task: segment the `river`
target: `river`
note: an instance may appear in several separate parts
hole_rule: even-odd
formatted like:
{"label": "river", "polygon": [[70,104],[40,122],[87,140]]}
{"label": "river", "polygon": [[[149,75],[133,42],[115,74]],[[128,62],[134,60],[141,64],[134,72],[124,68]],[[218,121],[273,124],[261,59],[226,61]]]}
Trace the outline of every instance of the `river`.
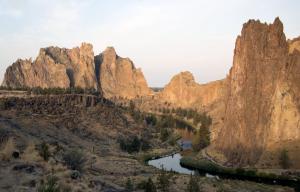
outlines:
{"label": "river", "polygon": [[153,166],[159,169],[163,169],[167,171],[174,171],[178,173],[187,174],[194,174],[194,171],[183,167],[180,164],[180,159],[182,158],[181,154],[177,153],[176,154],[164,157],[158,159],[150,160],[148,161],[148,165],[149,165]]}
{"label": "river", "polygon": [[299,181],[293,180],[289,180],[271,179],[255,177],[251,177],[235,175],[232,175],[224,173],[219,174],[213,173],[209,173],[205,171],[181,166],[180,161],[182,157],[181,153],[176,153],[171,155],[162,157],[157,159],[150,160],[147,162],[149,166],[150,165],[159,169],[162,169],[166,171],[173,171],[177,173],[183,174],[194,175],[200,175],[205,176],[209,178],[222,179],[244,180],[252,181],[258,183],[262,183],[272,185],[277,185],[288,186],[293,188],[297,191],[300,191],[300,185]]}

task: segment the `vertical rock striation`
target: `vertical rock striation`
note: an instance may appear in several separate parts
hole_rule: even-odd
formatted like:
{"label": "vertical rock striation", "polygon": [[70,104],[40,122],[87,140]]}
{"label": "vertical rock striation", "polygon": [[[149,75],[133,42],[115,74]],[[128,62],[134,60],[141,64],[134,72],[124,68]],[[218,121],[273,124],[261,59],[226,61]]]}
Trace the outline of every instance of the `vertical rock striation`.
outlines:
{"label": "vertical rock striation", "polygon": [[251,20],[244,24],[241,34],[237,39],[235,48],[233,65],[228,76],[226,88],[227,92],[224,99],[225,103],[225,111],[224,124],[220,131],[215,144],[218,149],[224,152],[229,160],[234,163],[243,164],[255,164],[266,150],[275,150],[273,144],[283,142],[289,140],[296,140],[300,138],[299,90],[300,80],[299,52],[295,51],[289,55],[289,48],[283,30],[283,25],[277,17],[273,24],[263,24],[258,21]]}
{"label": "vertical rock striation", "polygon": [[40,87],[44,88],[55,87],[66,88],[70,87],[93,88],[97,88],[97,81],[94,66],[94,55],[92,45],[83,42],[80,48],[67,49],[63,48],[55,47],[41,48],[39,54],[35,61],[19,59],[11,66],[6,71],[3,83],[4,86],[13,87]]}
{"label": "vertical rock striation", "polygon": [[128,58],[120,58],[112,47],[107,48],[104,52],[96,56],[94,56],[92,44],[83,43],[80,47],[70,49],[55,47],[41,48],[39,54],[35,61],[18,59],[12,66],[8,67],[2,85],[5,86],[14,88],[23,87],[40,87],[45,88],[58,87],[62,88],[79,87],[86,89],[97,89],[102,92],[106,98],[119,97],[130,99],[140,96],[148,95],[152,93],[151,89],[149,88],[141,70],[140,69],[136,69],[132,61]]}
{"label": "vertical rock striation", "polygon": [[109,98],[116,97],[120,97],[130,99],[140,96],[143,96],[151,94],[151,90],[148,86],[141,69],[136,69],[132,61],[128,58],[123,58],[117,55],[113,47],[108,47],[105,51],[95,57],[96,75],[100,84],[104,97]]}

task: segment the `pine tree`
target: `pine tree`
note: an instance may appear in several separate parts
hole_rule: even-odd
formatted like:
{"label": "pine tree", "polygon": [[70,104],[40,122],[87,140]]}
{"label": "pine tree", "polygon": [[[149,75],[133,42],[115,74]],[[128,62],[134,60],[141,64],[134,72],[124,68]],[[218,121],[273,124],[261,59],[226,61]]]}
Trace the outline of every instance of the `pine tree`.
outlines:
{"label": "pine tree", "polygon": [[283,149],[280,154],[279,162],[282,168],[284,169],[288,169],[290,166],[291,165],[290,160],[288,153],[289,152],[285,149]]}
{"label": "pine tree", "polygon": [[48,161],[49,157],[50,157],[50,153],[48,144],[44,142],[42,143],[41,144],[39,148],[39,153],[42,158],[46,161]]}
{"label": "pine tree", "polygon": [[163,192],[168,192],[169,190],[170,182],[169,177],[166,173],[163,167],[162,170],[159,175],[158,178],[158,188]]}
{"label": "pine tree", "polygon": [[195,176],[191,175],[188,186],[187,187],[187,192],[200,192],[200,187],[199,187],[197,178]]}
{"label": "pine tree", "polygon": [[126,191],[128,192],[132,192],[134,187],[133,188],[133,184],[130,178],[128,178],[126,184]]}
{"label": "pine tree", "polygon": [[149,178],[145,186],[145,192],[156,192],[156,190],[157,192],[156,187],[151,178]]}

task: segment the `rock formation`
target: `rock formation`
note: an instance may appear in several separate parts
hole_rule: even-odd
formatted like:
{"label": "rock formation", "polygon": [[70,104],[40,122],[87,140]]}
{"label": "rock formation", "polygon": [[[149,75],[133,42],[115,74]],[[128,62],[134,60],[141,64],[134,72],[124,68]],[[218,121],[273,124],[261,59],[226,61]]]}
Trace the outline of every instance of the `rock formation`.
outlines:
{"label": "rock formation", "polygon": [[159,99],[163,100],[176,105],[179,107],[194,108],[202,108],[210,105],[222,98],[223,94],[223,88],[224,80],[221,80],[204,84],[198,84],[195,80],[191,72],[185,71],[187,72],[182,72],[174,76],[171,80],[159,94]]}
{"label": "rock formation", "polygon": [[296,50],[300,51],[300,37],[297,37],[297,38],[290,40],[288,40],[289,48],[289,53],[293,53],[294,50]]}
{"label": "rock formation", "polygon": [[[99,55],[94,56],[92,45],[84,43],[78,48],[69,49],[54,47],[42,48],[37,58],[33,61],[20,59],[7,69],[3,83],[4,86],[13,87],[65,87],[97,88],[107,98],[122,98],[131,99],[138,98],[139,105],[151,110],[162,103],[176,107],[193,108],[207,111],[213,118],[212,136],[213,140],[211,148],[220,151],[225,154],[229,162],[243,165],[269,162],[268,158],[273,154],[272,159],[278,159],[276,154],[284,148],[290,150],[292,162],[300,162],[300,44],[300,37],[287,41],[283,29],[283,25],[277,17],[272,25],[253,20],[249,20],[243,27],[241,35],[237,37],[234,53],[233,65],[226,79],[204,84],[196,83],[193,76],[190,72],[183,72],[173,77],[169,84],[161,91],[155,95],[150,90],[140,69],[136,69],[132,61],[128,58],[123,58],[117,55],[113,47],[109,47]],[[295,167],[300,167],[300,163],[294,163]]]}
{"label": "rock formation", "polygon": [[97,84],[94,66],[94,56],[92,48],[92,45],[83,43],[80,48],[67,49],[63,48],[55,47],[41,48],[39,54],[35,61],[19,59],[11,66],[6,71],[3,83],[4,86],[15,87],[43,87],[41,88],[58,87],[65,88],[70,87],[97,88]]}
{"label": "rock formation", "polygon": [[142,69],[136,69],[132,61],[128,58],[123,58],[117,55],[114,48],[108,47],[105,51],[95,57],[96,71],[96,75],[101,86],[104,97],[109,98],[116,97],[120,97],[130,99],[140,96],[143,96],[151,94],[151,90],[149,88],[141,70]]}
{"label": "rock formation", "polygon": [[299,141],[300,137],[300,107],[299,103],[300,71],[300,55],[298,50],[289,51],[289,47],[283,31],[283,25],[277,17],[273,24],[263,24],[258,21],[251,20],[244,24],[241,34],[237,39],[234,54],[233,66],[226,81],[226,87],[227,93],[224,98],[225,104],[225,112],[224,123],[215,142],[216,148],[223,152],[231,162],[241,164],[255,164],[266,151],[278,151],[285,147],[283,144],[289,141]]}
{"label": "rock formation", "polygon": [[129,99],[139,96],[148,95],[152,93],[140,69],[136,69],[132,61],[128,58],[120,58],[112,47],[107,48],[103,53],[94,57],[93,49],[91,44],[83,43],[80,48],[76,47],[77,48],[70,49],[55,47],[42,48],[39,53],[35,61],[19,59],[11,66],[7,69],[2,85],[14,88],[21,87],[40,87],[45,88],[56,87],[65,88],[72,87],[91,88],[103,91],[104,97],[108,98],[117,97],[121,97]]}

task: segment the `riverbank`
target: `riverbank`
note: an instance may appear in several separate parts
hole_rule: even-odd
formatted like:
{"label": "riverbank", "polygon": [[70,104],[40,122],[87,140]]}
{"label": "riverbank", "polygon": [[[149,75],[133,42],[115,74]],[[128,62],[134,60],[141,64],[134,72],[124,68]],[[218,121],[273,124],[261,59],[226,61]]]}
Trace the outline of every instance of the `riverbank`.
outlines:
{"label": "riverbank", "polygon": [[259,171],[255,169],[232,168],[224,167],[221,166],[203,158],[204,159],[198,159],[191,156],[181,158],[180,162],[181,166],[192,170],[196,170],[202,173],[208,173],[217,175],[223,179],[230,179],[247,180],[261,183],[270,184],[275,184],[292,187],[298,192],[300,189],[300,177],[294,177],[282,175],[278,175],[271,173],[267,173]]}
{"label": "riverbank", "polygon": [[150,160],[153,160],[161,158],[168,156],[170,156],[180,152],[180,148],[176,147],[172,148],[166,149],[154,149],[145,153],[142,153],[137,156],[137,159],[144,164],[148,164],[146,163]]}
{"label": "riverbank", "polygon": [[[189,168],[185,168],[181,166],[180,161],[182,153],[177,153],[172,155],[161,157],[163,158],[155,158],[155,160],[151,160],[146,163],[150,166],[156,168],[157,172],[156,176],[152,177],[153,181],[157,181],[157,177],[162,170],[167,172],[171,176],[172,184],[171,191],[177,192],[186,191],[187,184],[189,183],[190,175],[193,174],[197,179],[199,185],[202,191],[212,192],[221,191],[236,191],[255,192],[259,191],[270,192],[291,192],[295,191],[291,187],[278,185],[275,183],[269,184],[265,184],[261,182],[255,182],[246,180],[234,179],[227,179],[223,177],[213,176],[206,174],[208,172],[202,172],[199,176],[198,172]],[[196,155],[193,153],[189,153],[189,155]]]}

